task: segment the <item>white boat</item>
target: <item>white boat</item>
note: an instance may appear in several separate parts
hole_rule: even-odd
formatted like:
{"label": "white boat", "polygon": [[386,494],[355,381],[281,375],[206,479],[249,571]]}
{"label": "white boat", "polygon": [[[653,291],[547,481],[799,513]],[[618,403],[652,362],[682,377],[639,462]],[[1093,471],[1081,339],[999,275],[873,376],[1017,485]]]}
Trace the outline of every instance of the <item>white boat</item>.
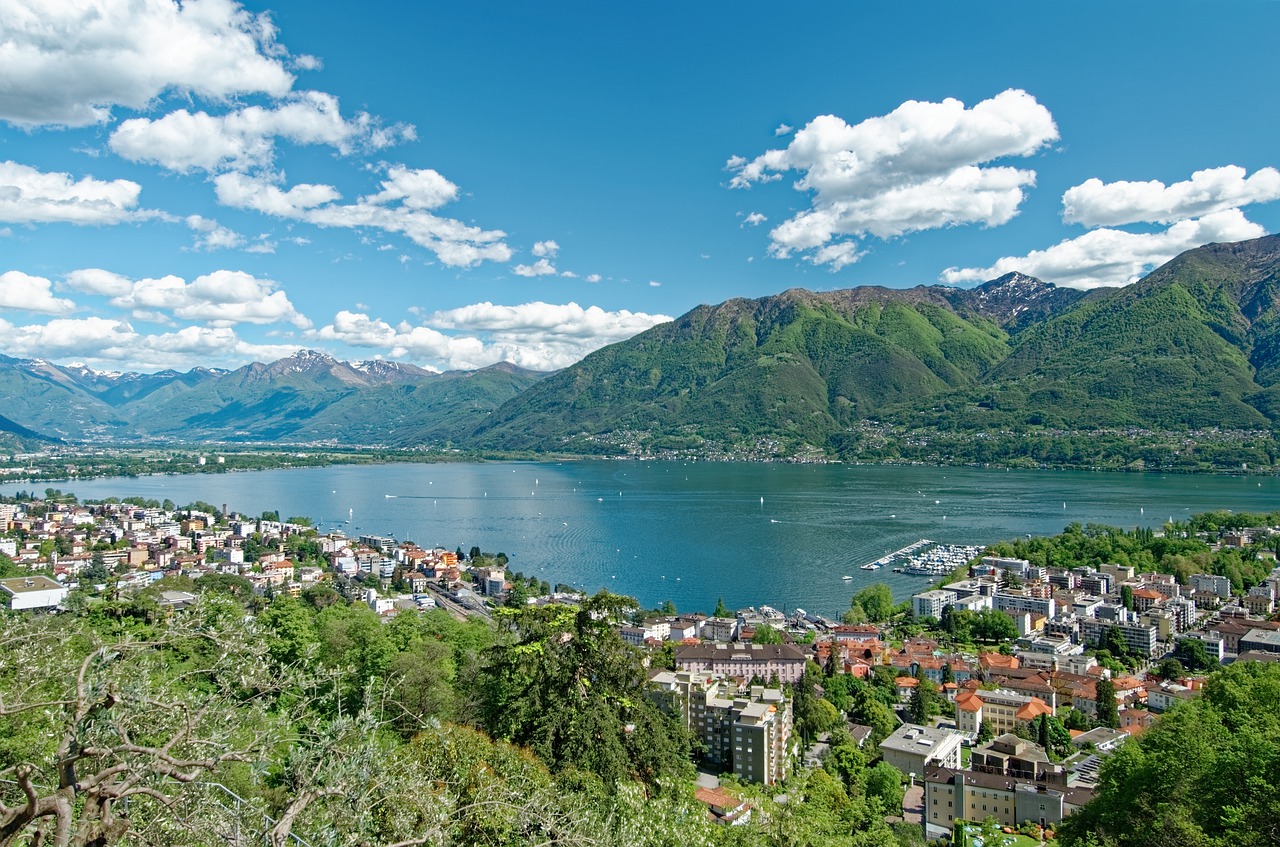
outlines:
{"label": "white boat", "polygon": [[850,581],[854,578],[850,575],[845,575],[841,577],[843,581]]}
{"label": "white boat", "polygon": [[862,566],[861,565],[861,569],[866,570],[877,570],[882,566],[878,563],[870,563]]}

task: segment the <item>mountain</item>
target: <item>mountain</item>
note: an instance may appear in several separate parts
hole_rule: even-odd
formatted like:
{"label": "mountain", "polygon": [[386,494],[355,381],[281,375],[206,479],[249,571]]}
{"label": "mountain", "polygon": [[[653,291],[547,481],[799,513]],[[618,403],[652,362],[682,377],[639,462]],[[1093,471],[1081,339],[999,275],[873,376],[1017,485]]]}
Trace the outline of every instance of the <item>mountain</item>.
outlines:
{"label": "mountain", "polygon": [[1270,430],[1280,413],[1280,239],[1274,236],[1236,244],[1209,245],[1183,254],[1130,287],[1079,292],[1013,273],[968,290],[929,285],[900,291],[874,287],[819,293],[794,289],[772,297],[700,306],[677,320],[591,354],[579,363],[535,385],[494,412],[477,431],[474,443],[492,448],[616,452],[623,446],[696,446],[705,440],[740,444],[772,438],[838,451],[844,434],[868,420],[948,431],[1090,430],[1097,428]]}
{"label": "mountain", "polygon": [[554,449],[591,443],[591,436],[616,430],[633,430],[661,436],[660,441],[674,443],[689,435],[721,441],[762,436],[783,436],[821,447],[840,429],[896,406],[921,404],[938,395],[977,386],[984,375],[1011,353],[1008,326],[1017,327],[1026,314],[1053,315],[1080,300],[1082,294],[1011,274],[970,292],[930,285],[901,291],[871,286],[820,294],[795,288],[776,296],[698,307],[681,318],[604,349],[535,386],[494,413],[477,434],[477,443],[509,449]]}
{"label": "mountain", "polygon": [[152,374],[98,372],[77,363],[64,366],[45,361],[0,357],[0,393],[15,424],[68,440],[133,440],[326,442],[337,445],[380,445],[409,446],[447,440],[475,427],[486,414],[545,375],[508,365],[440,374],[410,365],[377,361],[345,363],[317,351],[303,350],[271,364],[255,362],[233,371],[198,368],[188,372],[164,371]]}

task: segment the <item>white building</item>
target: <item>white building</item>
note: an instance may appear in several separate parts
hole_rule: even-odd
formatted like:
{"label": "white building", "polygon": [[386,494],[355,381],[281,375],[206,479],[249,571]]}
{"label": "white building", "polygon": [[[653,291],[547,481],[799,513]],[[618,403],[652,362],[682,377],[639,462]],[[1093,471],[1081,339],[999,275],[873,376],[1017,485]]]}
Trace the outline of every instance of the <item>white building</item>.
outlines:
{"label": "white building", "polygon": [[7,595],[10,609],[14,611],[57,607],[64,601],[68,593],[68,588],[41,574],[0,580],[0,589]]}
{"label": "white building", "polygon": [[885,760],[905,775],[912,774],[919,776],[923,775],[927,767],[937,767],[960,768],[961,748],[964,737],[962,733],[910,724],[904,724],[878,745]]}

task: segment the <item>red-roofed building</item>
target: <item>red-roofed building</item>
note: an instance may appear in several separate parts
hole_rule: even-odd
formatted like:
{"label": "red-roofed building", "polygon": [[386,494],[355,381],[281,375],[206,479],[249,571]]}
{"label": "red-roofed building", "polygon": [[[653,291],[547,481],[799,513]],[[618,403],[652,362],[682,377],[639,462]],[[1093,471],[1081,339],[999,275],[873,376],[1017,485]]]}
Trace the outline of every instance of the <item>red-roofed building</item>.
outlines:
{"label": "red-roofed building", "polygon": [[743,825],[749,822],[751,815],[752,807],[747,802],[735,797],[722,788],[712,788],[699,787],[694,798],[708,807],[708,816],[712,821],[725,825]]}

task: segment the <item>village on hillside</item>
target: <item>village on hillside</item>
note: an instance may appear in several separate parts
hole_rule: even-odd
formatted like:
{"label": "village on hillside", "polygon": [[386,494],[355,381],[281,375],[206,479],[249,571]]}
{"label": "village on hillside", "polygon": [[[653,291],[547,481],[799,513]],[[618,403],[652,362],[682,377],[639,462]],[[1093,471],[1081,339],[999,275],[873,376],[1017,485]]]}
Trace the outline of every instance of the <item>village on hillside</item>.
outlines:
{"label": "village on hillside", "polygon": [[[1033,824],[1040,836],[1093,797],[1102,758],[1151,727],[1172,706],[1197,696],[1206,672],[1228,662],[1280,660],[1280,568],[1241,593],[1226,576],[1195,572],[1187,580],[1116,564],[1051,569],[1009,556],[977,555],[946,584],[917,593],[899,607],[882,584],[855,596],[854,613],[841,622],[797,610],[789,616],[767,605],[709,615],[640,610],[614,622],[620,639],[645,653],[650,696],[697,740],[706,779],[698,794],[713,819],[729,824],[747,821],[752,809],[717,779],[770,786],[780,783],[798,766],[820,764],[835,743],[849,742],[895,769],[904,785],[903,819],[921,824],[927,838],[949,836],[964,821],[989,821],[1011,830]],[[202,503],[185,508],[142,501],[81,503],[49,493],[47,497],[0,503],[0,548],[7,577],[0,581],[0,599],[11,612],[57,611],[127,595],[150,596],[158,614],[172,614],[197,601],[200,580],[231,580],[263,601],[333,592],[366,605],[383,619],[440,608],[456,616],[491,617],[497,608],[579,602],[583,595],[508,571],[504,555],[426,547],[390,537],[318,532],[304,518],[250,517]],[[1277,530],[1263,527],[1219,533],[1211,544],[1253,551]],[[817,719],[811,697],[839,704],[834,719]],[[869,682],[877,701],[850,696],[850,680]]]}

